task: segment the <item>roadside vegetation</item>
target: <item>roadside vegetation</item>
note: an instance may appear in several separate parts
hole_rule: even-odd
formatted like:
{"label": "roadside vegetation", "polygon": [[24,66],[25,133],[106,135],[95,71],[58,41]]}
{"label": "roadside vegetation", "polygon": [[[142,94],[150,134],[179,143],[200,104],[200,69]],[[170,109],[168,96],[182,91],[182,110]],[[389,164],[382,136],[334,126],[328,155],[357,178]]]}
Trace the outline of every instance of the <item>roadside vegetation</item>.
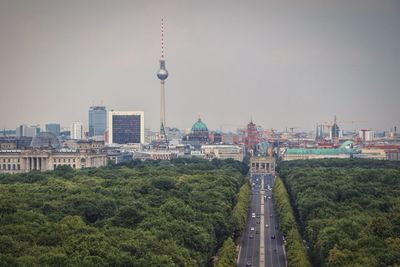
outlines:
{"label": "roadside vegetation", "polygon": [[293,210],[291,206],[288,194],[284,185],[282,181],[278,176],[276,178],[273,189],[275,204],[279,217],[280,224],[280,228],[283,233],[285,237],[286,242],[285,246],[288,264],[289,267],[310,267],[311,265],[308,257],[307,252],[304,246],[294,214]]}
{"label": "roadside vegetation", "polygon": [[[237,200],[236,204],[232,212],[232,216],[233,222],[234,227],[233,236],[236,241],[242,234],[245,227],[246,223],[247,216],[250,203],[250,194],[251,190],[249,181],[247,180],[240,189]],[[237,265],[236,260],[238,256],[236,246],[233,240],[229,237],[224,243],[219,252],[215,266],[218,267],[234,267]]]}
{"label": "roadside vegetation", "polygon": [[226,239],[218,254],[218,258],[216,262],[215,267],[233,267],[237,266],[237,261],[236,263],[237,257],[236,246],[233,240],[229,237],[230,238]]}
{"label": "roadside vegetation", "polygon": [[325,159],[281,162],[277,169],[288,190],[292,205],[310,249],[310,254],[315,266],[400,266],[400,162],[354,159]]}
{"label": "roadside vegetation", "polygon": [[226,249],[220,250],[220,256],[231,255],[232,241],[229,237],[238,230],[237,215],[233,208],[243,201],[241,194],[248,168],[245,164],[231,160],[222,160],[177,159],[169,162],[153,161],[146,162],[136,161],[120,165],[110,165],[104,168],[75,170],[67,167],[61,167],[52,172],[9,175],[0,175],[0,266],[182,266],[210,266],[212,257],[225,242]]}

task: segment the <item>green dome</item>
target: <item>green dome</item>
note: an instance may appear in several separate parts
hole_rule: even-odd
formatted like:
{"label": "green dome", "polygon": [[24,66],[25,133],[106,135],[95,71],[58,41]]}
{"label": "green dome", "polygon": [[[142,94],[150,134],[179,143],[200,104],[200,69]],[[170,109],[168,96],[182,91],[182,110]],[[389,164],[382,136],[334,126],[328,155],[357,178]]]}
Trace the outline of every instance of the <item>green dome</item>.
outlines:
{"label": "green dome", "polygon": [[202,122],[200,118],[199,118],[197,122],[194,124],[193,125],[191,129],[192,132],[203,132],[208,131],[208,129],[206,125]]}

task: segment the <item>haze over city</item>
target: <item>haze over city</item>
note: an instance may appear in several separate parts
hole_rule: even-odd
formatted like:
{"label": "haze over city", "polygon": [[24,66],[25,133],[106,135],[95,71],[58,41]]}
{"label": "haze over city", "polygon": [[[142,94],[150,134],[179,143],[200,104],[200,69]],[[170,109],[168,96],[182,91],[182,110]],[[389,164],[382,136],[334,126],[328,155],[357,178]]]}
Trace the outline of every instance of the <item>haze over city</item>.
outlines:
{"label": "haze over city", "polygon": [[252,118],[263,127],[313,129],[317,122],[332,120],[335,114],[342,120],[362,120],[367,122],[357,126],[384,130],[400,124],[399,110],[400,88],[400,3],[396,0],[374,1],[366,0],[334,1],[209,1],[22,1],[0,0],[0,128],[13,129],[22,123],[43,125],[48,122],[59,122],[67,127],[73,120],[87,124],[88,106],[101,103],[111,110],[145,110],[145,125],[155,130],[159,128],[159,81],[156,76],[160,54],[160,18],[165,20],[165,51],[166,65],[170,75],[166,83],[166,126],[189,128],[199,115],[211,129],[218,129],[224,124],[244,125]]}

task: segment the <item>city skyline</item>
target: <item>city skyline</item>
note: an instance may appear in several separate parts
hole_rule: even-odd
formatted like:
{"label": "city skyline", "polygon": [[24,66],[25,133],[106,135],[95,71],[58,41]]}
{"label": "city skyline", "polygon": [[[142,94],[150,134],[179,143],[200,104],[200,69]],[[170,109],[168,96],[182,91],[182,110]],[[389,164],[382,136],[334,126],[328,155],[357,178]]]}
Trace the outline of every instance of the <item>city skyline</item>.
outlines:
{"label": "city skyline", "polygon": [[149,1],[145,3],[122,1],[116,4],[109,1],[63,2],[42,1],[28,2],[0,1],[0,32],[4,38],[0,45],[0,57],[4,63],[0,67],[0,128],[13,129],[21,124],[39,124],[43,126],[49,122],[60,122],[64,127],[77,120],[88,126],[87,110],[91,105],[103,104],[109,110],[143,110],[146,115],[146,127],[155,130],[159,128],[159,80],[155,77],[159,52],[159,24],[162,17],[167,21],[168,67],[170,74],[166,99],[167,127],[189,128],[200,115],[210,129],[217,129],[226,124],[247,124],[251,117],[259,126],[281,129],[293,127],[312,130],[317,123],[330,120],[337,114],[339,121],[363,120],[368,122],[359,126],[385,131],[400,124],[398,100],[400,96],[400,49],[397,45],[400,41],[400,4],[395,1],[348,1],[344,4],[338,1],[307,1],[291,4],[280,1],[256,1],[250,4],[223,1],[216,3],[207,1],[203,3],[171,1],[167,3],[160,1]]}

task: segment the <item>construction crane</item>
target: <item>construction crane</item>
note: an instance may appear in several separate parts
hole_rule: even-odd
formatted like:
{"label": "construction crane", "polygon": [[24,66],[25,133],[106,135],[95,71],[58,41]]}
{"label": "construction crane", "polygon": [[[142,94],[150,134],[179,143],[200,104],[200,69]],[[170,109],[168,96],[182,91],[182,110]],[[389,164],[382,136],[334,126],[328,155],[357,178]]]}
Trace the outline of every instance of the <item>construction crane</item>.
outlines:
{"label": "construction crane", "polygon": [[[348,121],[338,121],[335,123],[340,124],[347,124],[362,123],[366,123],[369,121],[365,120],[350,120]],[[332,126],[334,123],[335,122],[326,121],[325,122],[317,123],[320,125],[328,125]]]}
{"label": "construction crane", "polygon": [[[328,121],[323,122],[317,123],[317,127],[321,127],[323,133],[330,133],[331,131],[332,125],[333,127],[334,122]],[[350,120],[346,121],[336,121],[336,123],[340,125],[341,124],[347,124],[362,123],[366,123],[369,121],[365,120]],[[326,131],[326,127],[327,129],[329,131]]]}

